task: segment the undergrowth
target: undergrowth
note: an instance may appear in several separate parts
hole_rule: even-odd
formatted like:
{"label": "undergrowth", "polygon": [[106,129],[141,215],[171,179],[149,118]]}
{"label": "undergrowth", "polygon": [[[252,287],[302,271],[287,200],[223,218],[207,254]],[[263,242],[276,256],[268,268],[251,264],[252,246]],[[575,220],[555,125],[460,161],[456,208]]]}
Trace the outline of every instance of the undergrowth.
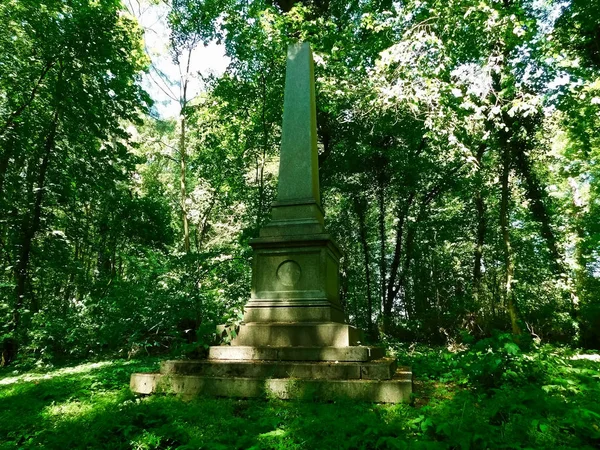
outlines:
{"label": "undergrowth", "polygon": [[569,350],[532,343],[518,345],[506,334],[472,344],[461,351],[395,345],[393,349],[401,364],[411,365],[415,376],[415,393],[410,405],[379,405],[347,402],[319,403],[270,400],[245,400],[201,398],[187,402],[173,396],[136,397],[129,392],[128,383],[131,372],[157,370],[158,359],[129,361],[117,360],[21,373],[0,372],[0,449],[54,448],[167,449],[388,449],[463,449],[510,448],[553,449],[564,448],[591,449],[600,447],[600,360],[583,357]]}

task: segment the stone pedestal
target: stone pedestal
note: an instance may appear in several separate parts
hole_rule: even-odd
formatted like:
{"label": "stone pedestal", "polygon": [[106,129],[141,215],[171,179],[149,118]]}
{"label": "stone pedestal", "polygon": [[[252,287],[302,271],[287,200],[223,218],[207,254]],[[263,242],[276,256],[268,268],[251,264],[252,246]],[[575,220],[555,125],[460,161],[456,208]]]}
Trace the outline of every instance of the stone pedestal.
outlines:
{"label": "stone pedestal", "polygon": [[340,250],[325,230],[319,190],[316,118],[312,54],[308,44],[296,44],[289,47],[277,202],[273,204],[271,220],[250,243],[254,251],[251,297],[245,307],[244,320],[236,336],[227,346],[210,347],[207,361],[165,361],[159,374],[134,374],[131,379],[131,389],[137,393],[172,392],[186,396],[209,395],[236,397],[276,396],[282,398],[309,398],[332,400],[340,398],[395,403],[408,400],[412,391],[412,374],[408,368],[397,368],[395,360],[386,359],[382,349],[364,346],[361,331],[345,323],[345,316],[339,301],[339,270]]}
{"label": "stone pedestal", "polygon": [[339,265],[340,251],[327,234],[283,235],[256,238],[250,242],[254,252],[251,300],[246,304],[244,320],[249,322],[344,322],[344,314],[339,301]]}

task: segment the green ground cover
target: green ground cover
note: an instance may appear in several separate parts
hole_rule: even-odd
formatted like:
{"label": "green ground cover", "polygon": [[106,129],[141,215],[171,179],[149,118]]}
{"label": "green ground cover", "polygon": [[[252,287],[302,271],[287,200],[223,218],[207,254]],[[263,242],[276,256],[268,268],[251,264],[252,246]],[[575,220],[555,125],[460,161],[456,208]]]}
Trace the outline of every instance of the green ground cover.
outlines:
{"label": "green ground cover", "polygon": [[139,398],[128,392],[129,373],[157,369],[158,359],[104,361],[20,372],[0,371],[0,449],[53,448],[178,449],[281,448],[289,449],[386,448],[436,449],[451,448],[564,448],[591,449],[600,446],[600,356],[584,355],[551,346],[535,346],[524,352],[505,335],[474,344],[467,350],[451,352],[446,349],[407,348],[396,346],[396,353],[401,362],[411,364],[415,374],[415,394],[411,404],[391,406],[341,402],[320,403],[268,400],[198,399],[186,402],[174,396],[154,396]]}

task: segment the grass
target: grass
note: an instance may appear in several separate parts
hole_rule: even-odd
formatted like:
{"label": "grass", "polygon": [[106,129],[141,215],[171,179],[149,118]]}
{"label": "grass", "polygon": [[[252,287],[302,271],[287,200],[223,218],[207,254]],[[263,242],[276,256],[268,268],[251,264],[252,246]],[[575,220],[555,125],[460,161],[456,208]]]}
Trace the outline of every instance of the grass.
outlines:
{"label": "grass", "polygon": [[490,352],[474,348],[466,352],[452,353],[444,349],[397,350],[400,362],[412,364],[416,379],[416,392],[411,405],[379,405],[347,402],[319,403],[269,400],[243,400],[200,398],[187,402],[173,396],[136,397],[128,391],[128,382],[131,372],[157,370],[158,359],[106,361],[17,374],[7,371],[0,372],[0,449],[38,448],[59,449],[85,448],[136,449],[301,449],[376,448],[445,449],[512,448],[553,449],[564,448],[591,449],[600,447],[600,361],[591,358],[573,359],[569,351],[548,347],[523,353],[501,345]]}

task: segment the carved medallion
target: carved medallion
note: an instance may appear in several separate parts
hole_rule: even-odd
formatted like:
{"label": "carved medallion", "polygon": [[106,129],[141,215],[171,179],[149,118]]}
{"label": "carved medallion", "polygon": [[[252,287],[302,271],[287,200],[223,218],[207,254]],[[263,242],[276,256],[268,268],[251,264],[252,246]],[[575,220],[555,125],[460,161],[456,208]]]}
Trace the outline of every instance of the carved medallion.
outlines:
{"label": "carved medallion", "polygon": [[286,260],[280,264],[278,268],[276,273],[277,277],[281,284],[287,287],[292,287],[296,285],[299,280],[301,276],[301,269],[298,263],[292,260]]}

